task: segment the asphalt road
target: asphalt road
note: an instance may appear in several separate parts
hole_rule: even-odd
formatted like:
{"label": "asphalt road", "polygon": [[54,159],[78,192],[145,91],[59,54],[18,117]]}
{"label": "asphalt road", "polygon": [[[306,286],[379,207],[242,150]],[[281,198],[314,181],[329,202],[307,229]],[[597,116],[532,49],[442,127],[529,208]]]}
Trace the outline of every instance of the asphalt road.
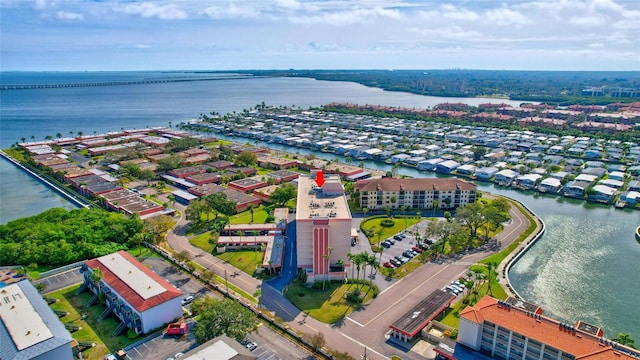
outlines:
{"label": "asphalt road", "polygon": [[[425,359],[421,349],[418,351],[408,350],[390,343],[385,336],[391,324],[434,290],[444,288],[451,282],[467,272],[470,265],[496,252],[497,248],[480,250],[448,258],[442,258],[437,262],[430,262],[418,268],[414,272],[400,280],[389,281],[378,274],[372,279],[379,285],[381,292],[378,297],[336,324],[328,325],[309,317],[294,306],[282,295],[281,290],[295,272],[295,263],[290,258],[295,252],[295,232],[289,232],[285,248],[285,268],[282,277],[264,284],[244,273],[229,280],[248,293],[253,293],[257,289],[261,289],[260,306],[267,309],[280,318],[289,326],[300,333],[307,334],[323,333],[328,347],[342,351],[347,351],[356,358],[360,358],[366,348],[368,359],[385,359],[395,354],[407,359]],[[191,254],[193,260],[219,274],[226,269],[228,273],[235,270],[228,264],[224,263],[210,254],[192,246],[184,236],[187,223],[184,218],[180,218],[175,232],[168,235],[167,239],[171,247],[178,251],[185,250]],[[512,206],[510,213],[512,219],[505,225],[504,230],[495,237],[500,248],[506,247],[529,227],[529,223],[525,216]],[[365,238],[361,237],[360,242],[352,248],[353,252],[365,251],[372,252]],[[398,250],[403,247],[409,247],[412,237],[408,237],[402,242],[397,242]],[[360,219],[354,219],[354,226],[358,226]]]}

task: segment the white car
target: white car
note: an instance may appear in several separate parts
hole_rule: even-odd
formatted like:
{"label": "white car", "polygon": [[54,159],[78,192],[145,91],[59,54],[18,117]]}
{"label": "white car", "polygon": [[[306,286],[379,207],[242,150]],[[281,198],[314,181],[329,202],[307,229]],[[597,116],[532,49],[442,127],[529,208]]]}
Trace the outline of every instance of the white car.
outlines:
{"label": "white car", "polygon": [[183,306],[190,304],[194,299],[194,297],[190,295],[181,300],[182,307]]}
{"label": "white car", "polygon": [[248,350],[253,351],[257,348],[257,343],[253,342],[247,342],[245,345],[245,346]]}

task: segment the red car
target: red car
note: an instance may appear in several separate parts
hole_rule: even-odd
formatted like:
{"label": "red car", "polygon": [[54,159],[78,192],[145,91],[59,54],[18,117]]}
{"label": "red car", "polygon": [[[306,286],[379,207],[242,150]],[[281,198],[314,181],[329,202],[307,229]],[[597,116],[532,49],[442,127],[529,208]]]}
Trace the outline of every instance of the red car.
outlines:
{"label": "red car", "polygon": [[395,267],[394,265],[389,262],[385,262],[384,261],[383,266],[387,268],[394,269]]}
{"label": "red car", "polygon": [[421,253],[424,251],[420,248],[416,246],[413,246],[411,249],[416,252]]}

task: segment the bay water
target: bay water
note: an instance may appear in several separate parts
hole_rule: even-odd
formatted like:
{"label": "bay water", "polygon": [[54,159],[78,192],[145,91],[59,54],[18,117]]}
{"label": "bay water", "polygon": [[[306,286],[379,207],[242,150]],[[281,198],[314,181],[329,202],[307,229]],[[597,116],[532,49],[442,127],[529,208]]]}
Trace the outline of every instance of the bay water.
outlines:
{"label": "bay water", "polygon": [[[0,147],[6,148],[19,141],[43,140],[45,136],[99,133],[124,129],[174,125],[213,111],[223,114],[250,108],[258,104],[293,106],[305,108],[335,102],[427,108],[443,102],[463,102],[472,105],[489,102],[515,104],[520,103],[499,99],[469,98],[439,98],[396,92],[387,92],[353,83],[320,81],[296,78],[240,78],[235,79],[112,86],[78,87],[0,91]],[[547,231],[541,239],[511,270],[510,276],[515,289],[527,300],[541,305],[545,312],[566,322],[582,320],[604,328],[607,337],[614,337],[619,332],[629,333],[640,342],[640,307],[636,306],[640,288],[636,285],[640,271],[640,244],[634,240],[633,231],[640,223],[640,212],[625,210],[547,195],[542,196],[494,187],[490,184],[478,184],[481,190],[504,194],[521,201],[533,210],[547,225]],[[57,206],[73,207],[53,192],[2,159],[0,163],[0,224]],[[209,75],[175,72],[54,73],[2,72],[0,78],[1,84],[49,84],[144,80],[177,77],[201,77]],[[435,176],[404,168],[398,173],[419,177]],[[364,166],[385,170],[391,169],[385,164],[366,162]],[[304,153],[309,150],[281,147],[282,150]],[[335,158],[336,155],[322,154],[318,157]]]}

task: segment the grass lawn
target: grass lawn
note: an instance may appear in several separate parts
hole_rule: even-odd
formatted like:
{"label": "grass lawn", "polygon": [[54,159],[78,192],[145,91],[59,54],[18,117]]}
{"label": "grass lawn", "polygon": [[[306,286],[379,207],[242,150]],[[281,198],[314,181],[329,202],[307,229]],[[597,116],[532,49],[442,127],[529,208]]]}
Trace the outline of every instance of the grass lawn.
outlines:
{"label": "grass lawn", "polygon": [[[462,300],[455,303],[454,306],[446,310],[446,314],[442,322],[447,325],[453,327],[457,329],[459,328],[459,314],[462,310],[468,306],[464,304]],[[491,287],[492,291],[492,297],[503,300],[507,299],[507,294],[501,286],[497,281],[493,282]],[[469,305],[476,303],[482,297],[487,294],[488,286],[488,282],[486,282],[478,289],[478,293],[477,298],[474,294],[468,296],[471,301]]]}
{"label": "grass lawn", "polygon": [[[371,229],[373,229],[374,236],[371,238],[369,240],[372,245],[378,245],[378,238],[381,242],[387,238],[392,236],[421,221],[421,218],[413,217],[401,217],[393,218],[395,224],[391,227],[382,227],[379,223],[383,220],[388,218],[379,218],[365,219],[361,224],[361,229],[365,232]],[[375,234],[378,229],[383,229],[384,233],[379,237]]]}
{"label": "grass lawn", "polygon": [[248,224],[252,223],[257,224],[265,224],[268,214],[264,206],[260,206],[254,209],[253,223],[251,221],[251,212],[248,210],[237,214],[230,217],[230,224]]}
{"label": "grass lawn", "polygon": [[230,251],[215,255],[216,256],[237,268],[250,275],[253,276],[255,272],[257,266],[262,264],[264,253],[260,251],[249,251]]}
{"label": "grass lawn", "polygon": [[162,258],[159,254],[152,250],[144,246],[135,246],[126,251],[131,255],[135,257],[140,261],[145,258],[149,257],[153,257]]}
{"label": "grass lawn", "polygon": [[212,253],[214,246],[209,240],[210,240],[212,236],[212,231],[208,231],[201,234],[195,236],[189,239],[190,244],[197,247],[202,249],[208,253]]}
{"label": "grass lawn", "polygon": [[357,286],[361,286],[362,293],[366,295],[363,301],[363,304],[372,299],[372,293],[368,285],[360,284],[344,284],[332,283],[324,290],[317,290],[304,284],[293,283],[287,288],[285,295],[293,304],[301,310],[319,321],[330,324],[337,322],[345,317],[361,305],[346,301],[346,293],[355,290]]}
{"label": "grass lawn", "polygon": [[88,342],[95,343],[96,346],[88,349],[83,352],[84,359],[93,360],[101,360],[108,353],[124,347],[136,341],[136,339],[129,339],[124,335],[116,337],[111,336],[120,323],[113,315],[103,320],[99,319],[105,307],[99,305],[95,305],[85,309],[85,305],[92,295],[88,292],[84,292],[78,295],[74,295],[80,284],[72,287],[45,295],[46,297],[59,299],[57,303],[51,304],[51,308],[55,310],[63,310],[70,314],[60,318],[61,322],[72,324],[83,328],[72,333],[73,338],[81,342]]}

